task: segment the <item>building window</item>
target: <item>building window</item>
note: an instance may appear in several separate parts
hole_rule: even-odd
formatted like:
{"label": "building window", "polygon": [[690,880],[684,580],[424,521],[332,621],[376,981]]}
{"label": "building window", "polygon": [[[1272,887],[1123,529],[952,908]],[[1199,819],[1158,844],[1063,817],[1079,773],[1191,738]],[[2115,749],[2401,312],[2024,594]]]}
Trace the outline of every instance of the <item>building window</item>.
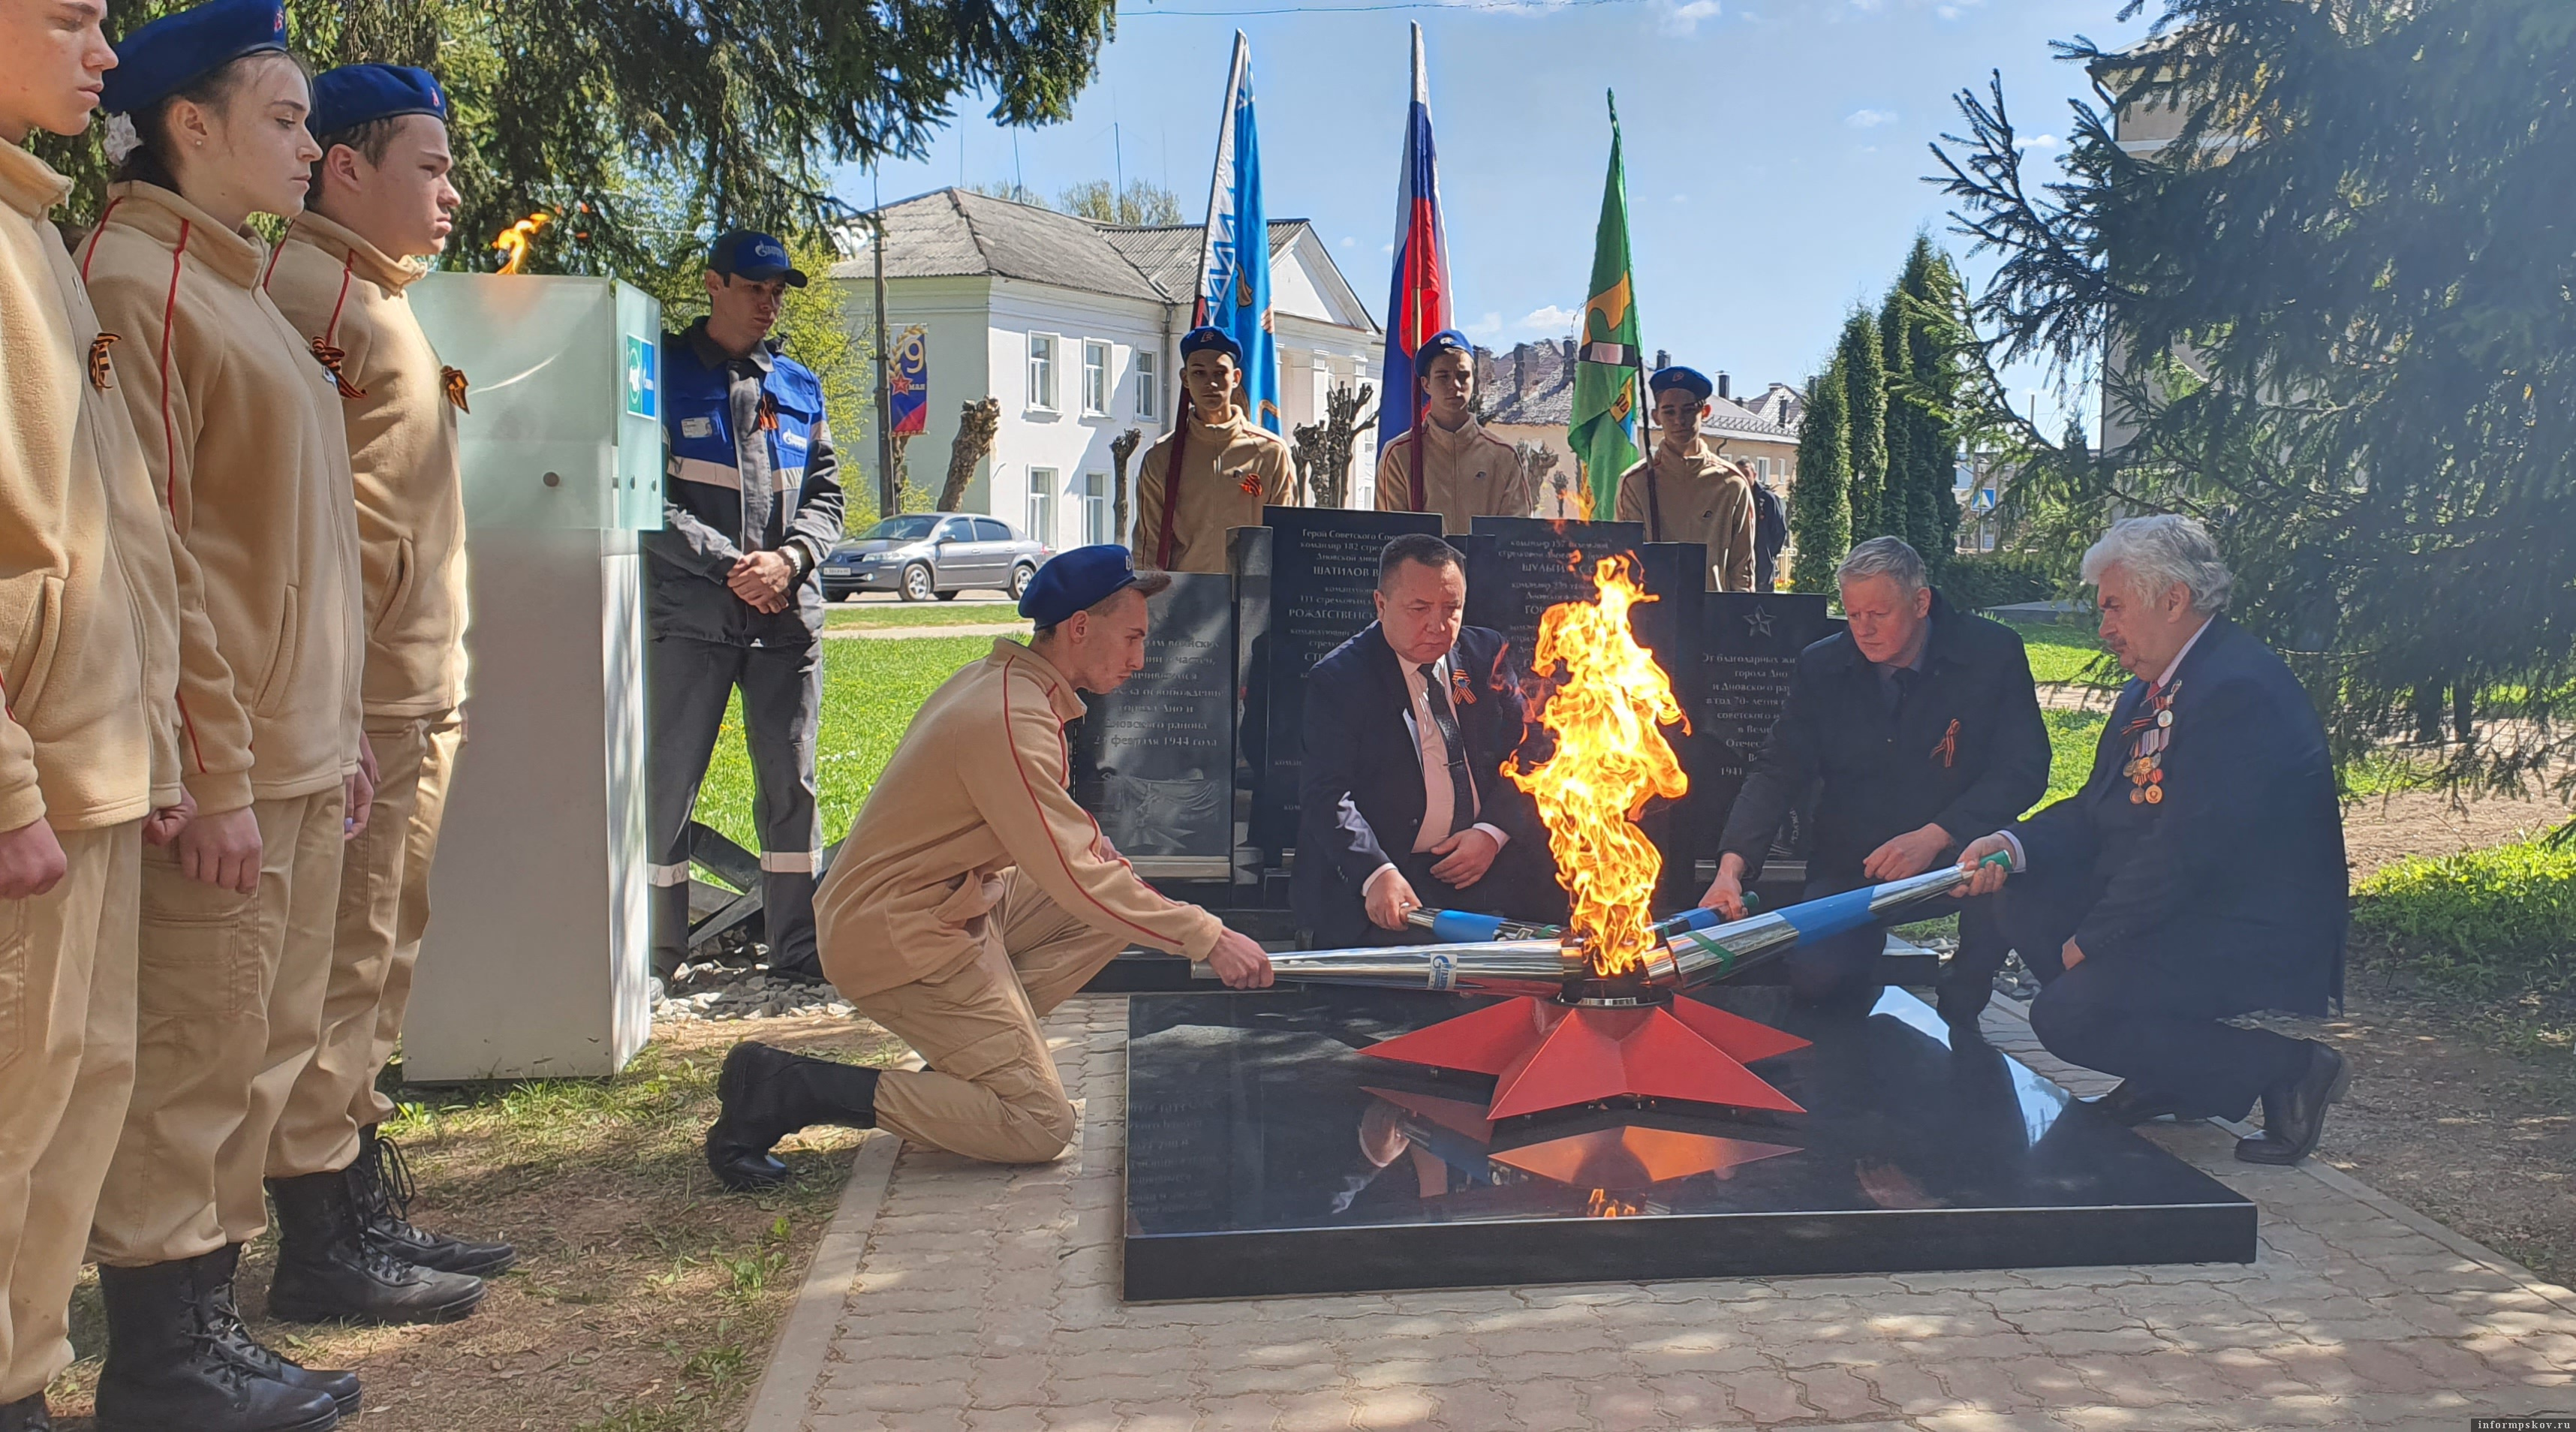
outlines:
{"label": "building window", "polygon": [[1111,473],[1095,471],[1085,474],[1083,498],[1085,542],[1091,545],[1107,544],[1116,541],[1116,536],[1111,529],[1113,519]]}
{"label": "building window", "polygon": [[1135,416],[1141,420],[1159,421],[1161,416],[1160,389],[1160,353],[1152,349],[1139,348],[1134,351],[1136,374]]}
{"label": "building window", "polygon": [[1025,525],[1030,539],[1052,547],[1056,542],[1054,495],[1059,478],[1059,470],[1047,467],[1031,467],[1028,476],[1028,490]]}
{"label": "building window", "polygon": [[1056,406],[1056,373],[1057,337],[1051,334],[1033,333],[1029,335],[1028,380],[1027,404],[1030,408],[1053,411]]}
{"label": "building window", "polygon": [[1084,414],[1088,416],[1105,416],[1108,410],[1109,394],[1110,345],[1105,342],[1086,340],[1083,344],[1082,398]]}

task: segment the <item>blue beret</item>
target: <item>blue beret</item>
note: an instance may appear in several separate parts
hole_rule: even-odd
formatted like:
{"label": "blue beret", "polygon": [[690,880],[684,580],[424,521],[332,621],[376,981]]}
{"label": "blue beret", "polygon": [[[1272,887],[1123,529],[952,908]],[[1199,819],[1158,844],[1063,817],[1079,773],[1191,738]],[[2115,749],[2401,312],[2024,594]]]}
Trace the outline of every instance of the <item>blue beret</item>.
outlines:
{"label": "blue beret", "polygon": [[1676,365],[1657,370],[1649,380],[1650,392],[1658,394],[1673,388],[1679,388],[1691,393],[1696,401],[1704,402],[1714,393],[1714,386],[1710,380],[1695,369]]}
{"label": "blue beret", "polygon": [[204,4],[159,18],[136,29],[115,46],[118,63],[104,75],[100,107],[110,114],[137,114],[238,57],[264,51],[284,51],[288,48],[286,15],[282,0],[210,0]]}
{"label": "blue beret", "polygon": [[731,230],[720,236],[709,251],[708,270],[719,274],[740,277],[756,283],[784,277],[789,287],[802,288],[808,284],[808,275],[794,267],[784,243],[774,236],[753,231]]}
{"label": "blue beret", "polygon": [[1203,351],[1217,351],[1223,353],[1240,365],[1242,356],[1240,347],[1234,339],[1222,329],[1212,326],[1201,326],[1190,331],[1180,342],[1179,353],[1184,361],[1193,354]]}
{"label": "blue beret", "polygon": [[1051,627],[1138,582],[1129,549],[1117,543],[1081,547],[1061,553],[1039,568],[1030,580],[1018,604],[1018,612],[1040,628]]}
{"label": "blue beret", "polygon": [[1474,347],[1464,334],[1454,329],[1444,329],[1427,337],[1415,352],[1413,366],[1417,379],[1427,374],[1431,363],[1443,354],[1453,352],[1465,355],[1469,358],[1472,373]]}
{"label": "blue beret", "polygon": [[376,120],[412,115],[426,115],[445,121],[449,112],[446,94],[436,79],[426,69],[378,64],[362,64],[339,67],[317,77],[312,83],[312,109],[307,126],[316,137],[338,134]]}

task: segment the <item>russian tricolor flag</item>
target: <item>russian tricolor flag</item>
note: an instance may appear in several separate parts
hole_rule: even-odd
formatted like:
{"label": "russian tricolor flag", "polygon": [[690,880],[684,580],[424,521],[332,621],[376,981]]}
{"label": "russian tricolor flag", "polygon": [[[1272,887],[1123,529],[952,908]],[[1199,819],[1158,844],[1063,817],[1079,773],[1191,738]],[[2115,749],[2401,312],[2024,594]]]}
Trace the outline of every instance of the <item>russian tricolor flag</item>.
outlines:
{"label": "russian tricolor flag", "polygon": [[1419,23],[1412,25],[1412,91],[1396,207],[1395,255],[1385,330],[1386,345],[1381,387],[1379,449],[1382,453],[1419,420],[1420,393],[1413,377],[1414,356],[1422,341],[1451,325],[1451,288],[1439,201],[1422,32]]}

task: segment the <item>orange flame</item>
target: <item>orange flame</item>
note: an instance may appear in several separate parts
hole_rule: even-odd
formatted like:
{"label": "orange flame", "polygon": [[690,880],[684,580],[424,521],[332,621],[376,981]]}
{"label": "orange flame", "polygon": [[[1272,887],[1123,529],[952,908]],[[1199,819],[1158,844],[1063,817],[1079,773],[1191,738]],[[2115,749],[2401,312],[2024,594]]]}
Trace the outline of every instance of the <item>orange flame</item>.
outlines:
{"label": "orange flame", "polygon": [[1595,1189],[1588,1195],[1585,1216],[1600,1218],[1633,1217],[1641,1215],[1645,1210],[1641,1205],[1614,1197],[1605,1190]]}
{"label": "orange flame", "polygon": [[540,211],[519,220],[495,238],[490,247],[496,251],[508,253],[508,257],[497,272],[504,274],[516,274],[522,269],[535,235],[554,220],[551,214]]}
{"label": "orange flame", "polygon": [[1596,601],[1558,604],[1544,614],[1534,657],[1541,677],[1565,667],[1536,719],[1554,735],[1554,754],[1527,771],[1507,765],[1504,774],[1532,795],[1549,834],[1561,881],[1572,897],[1571,930],[1587,950],[1597,974],[1613,977],[1635,966],[1652,947],[1652,897],[1661,874],[1662,855],[1634,823],[1650,797],[1679,798],[1688,788],[1687,777],[1658,726],[1687,723],[1668,678],[1634,637],[1629,611],[1646,597],[1627,558],[1607,558],[1595,564]]}

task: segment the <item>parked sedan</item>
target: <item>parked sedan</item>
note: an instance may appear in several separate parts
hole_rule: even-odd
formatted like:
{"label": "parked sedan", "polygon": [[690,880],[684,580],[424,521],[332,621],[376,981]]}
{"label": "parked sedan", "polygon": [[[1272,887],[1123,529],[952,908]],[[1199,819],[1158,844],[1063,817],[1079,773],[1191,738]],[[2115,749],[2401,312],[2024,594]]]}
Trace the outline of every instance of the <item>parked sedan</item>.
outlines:
{"label": "parked sedan", "polygon": [[947,600],[968,589],[998,590],[1017,598],[1032,575],[1054,553],[1044,544],[1022,538],[1005,522],[986,516],[929,513],[900,515],[882,520],[863,535],[847,539],[833,549],[821,569],[826,600],[839,600],[862,591],[896,591],[905,601]]}

